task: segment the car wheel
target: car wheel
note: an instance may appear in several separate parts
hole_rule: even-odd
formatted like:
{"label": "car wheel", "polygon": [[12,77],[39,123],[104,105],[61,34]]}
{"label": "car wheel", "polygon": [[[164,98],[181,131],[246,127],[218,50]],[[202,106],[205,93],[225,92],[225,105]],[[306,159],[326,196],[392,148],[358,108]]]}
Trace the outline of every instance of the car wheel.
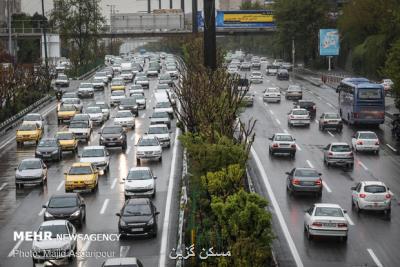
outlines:
{"label": "car wheel", "polygon": [[319,130],[322,131],[324,131],[324,127],[320,124],[319,126]]}
{"label": "car wheel", "polygon": [[295,158],[295,154],[297,153],[293,152],[290,154],[290,155],[293,160]]}
{"label": "car wheel", "polygon": [[362,209],[360,208],[358,203],[355,203],[355,209],[358,214],[361,213]]}
{"label": "car wheel", "polygon": [[318,192],[317,191],[316,196],[317,198],[321,198],[322,196],[322,191]]}
{"label": "car wheel", "polygon": [[376,150],[375,153],[377,155],[379,155],[379,150]]}
{"label": "car wheel", "polygon": [[352,196],[351,199],[351,205],[353,209],[355,206],[354,201]]}
{"label": "car wheel", "polygon": [[313,235],[311,233],[310,235],[309,228],[307,228],[307,233],[306,231],[307,237],[308,240],[312,240],[313,239]]}
{"label": "car wheel", "polygon": [[386,217],[386,218],[390,220],[391,218],[391,209],[390,208],[386,210],[385,209],[384,213]]}
{"label": "car wheel", "polygon": [[138,166],[141,164],[139,157],[136,161]]}
{"label": "car wheel", "polygon": [[77,146],[74,150],[74,153],[77,154],[78,152],[78,148]]}
{"label": "car wheel", "polygon": [[124,150],[124,152],[127,148],[127,143],[125,142],[122,146],[122,150]]}
{"label": "car wheel", "polygon": [[161,162],[162,162],[162,157],[160,157],[158,161]]}

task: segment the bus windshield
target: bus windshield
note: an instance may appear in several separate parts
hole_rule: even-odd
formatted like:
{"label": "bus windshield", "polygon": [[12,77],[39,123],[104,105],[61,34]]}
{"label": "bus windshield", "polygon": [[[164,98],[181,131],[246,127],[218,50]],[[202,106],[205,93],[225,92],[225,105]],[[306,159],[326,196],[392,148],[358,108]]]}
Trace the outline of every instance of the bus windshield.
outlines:
{"label": "bus windshield", "polygon": [[358,91],[358,98],[362,100],[373,100],[380,99],[382,98],[381,91],[383,90],[376,88],[370,88],[366,89],[364,88],[360,88]]}

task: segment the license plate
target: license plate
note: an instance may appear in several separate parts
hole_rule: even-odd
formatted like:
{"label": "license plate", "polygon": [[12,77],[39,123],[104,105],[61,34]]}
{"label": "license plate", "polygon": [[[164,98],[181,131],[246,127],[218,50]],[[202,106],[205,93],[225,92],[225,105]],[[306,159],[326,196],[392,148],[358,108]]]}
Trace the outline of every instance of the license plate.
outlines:
{"label": "license plate", "polygon": [[314,185],[314,182],[302,182],[303,185]]}
{"label": "license plate", "polygon": [[145,229],[141,228],[135,228],[131,229],[131,232],[141,232]]}
{"label": "license plate", "polygon": [[73,191],[78,193],[87,191],[84,189],[74,189]]}
{"label": "license plate", "polygon": [[117,143],[113,142],[111,142],[107,144],[111,145],[115,145]]}
{"label": "license plate", "polygon": [[324,226],[329,227],[336,227],[336,224],[334,223],[324,223]]}
{"label": "license plate", "polygon": [[49,154],[43,154],[43,158],[44,157],[48,158],[52,156]]}

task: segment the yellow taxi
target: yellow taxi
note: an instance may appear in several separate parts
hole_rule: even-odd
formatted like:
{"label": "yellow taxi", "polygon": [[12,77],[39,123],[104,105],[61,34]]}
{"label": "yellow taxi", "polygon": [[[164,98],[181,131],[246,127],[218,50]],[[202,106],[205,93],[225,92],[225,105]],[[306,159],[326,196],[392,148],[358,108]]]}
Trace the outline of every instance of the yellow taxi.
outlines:
{"label": "yellow taxi", "polygon": [[65,177],[65,192],[80,192],[89,191],[94,192],[98,187],[98,172],[94,166],[90,163],[73,163],[73,164],[68,171],[64,173]]}
{"label": "yellow taxi", "polygon": [[66,120],[70,120],[74,115],[79,113],[79,112],[74,105],[60,105],[58,109],[57,114],[58,121],[59,123],[64,121]]}
{"label": "yellow taxi", "polygon": [[113,80],[111,83],[111,91],[118,90],[126,90],[124,81],[120,80]]}
{"label": "yellow taxi", "polygon": [[72,132],[62,131],[56,133],[56,139],[59,141],[62,151],[71,151],[75,153],[78,151],[78,141],[75,136]]}
{"label": "yellow taxi", "polygon": [[33,123],[24,123],[17,129],[16,134],[16,141],[18,146],[22,145],[24,142],[29,141],[33,141],[37,144],[43,134],[42,128],[37,124]]}

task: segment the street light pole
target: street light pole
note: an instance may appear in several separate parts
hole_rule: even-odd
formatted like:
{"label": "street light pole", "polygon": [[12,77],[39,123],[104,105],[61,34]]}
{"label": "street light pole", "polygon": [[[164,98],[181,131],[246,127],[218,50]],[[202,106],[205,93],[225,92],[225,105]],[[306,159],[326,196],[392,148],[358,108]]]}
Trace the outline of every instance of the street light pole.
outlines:
{"label": "street light pole", "polygon": [[294,70],[295,66],[295,42],[293,37],[292,42],[292,70]]}
{"label": "street light pole", "polygon": [[151,13],[151,0],[147,0],[148,7],[147,12],[147,13]]}
{"label": "street light pole", "polygon": [[192,31],[193,33],[197,33],[198,32],[197,13],[198,9],[197,4],[197,0],[192,0]]}
{"label": "street light pole", "polygon": [[11,16],[11,12],[10,1],[12,0],[8,0],[7,2],[7,6],[8,24],[8,47],[9,53],[12,57],[13,54],[12,47],[12,33]]}
{"label": "street light pole", "polygon": [[42,29],[44,41],[44,46],[45,60],[45,64],[46,72],[48,75],[48,61],[47,44],[46,27],[44,26],[47,26],[47,21],[45,24],[45,19],[44,4],[44,0],[41,1],[42,7],[42,16],[43,18]]}
{"label": "street light pole", "polygon": [[216,41],[215,8],[215,4],[214,0],[204,0],[204,66],[214,71],[216,68]]}

